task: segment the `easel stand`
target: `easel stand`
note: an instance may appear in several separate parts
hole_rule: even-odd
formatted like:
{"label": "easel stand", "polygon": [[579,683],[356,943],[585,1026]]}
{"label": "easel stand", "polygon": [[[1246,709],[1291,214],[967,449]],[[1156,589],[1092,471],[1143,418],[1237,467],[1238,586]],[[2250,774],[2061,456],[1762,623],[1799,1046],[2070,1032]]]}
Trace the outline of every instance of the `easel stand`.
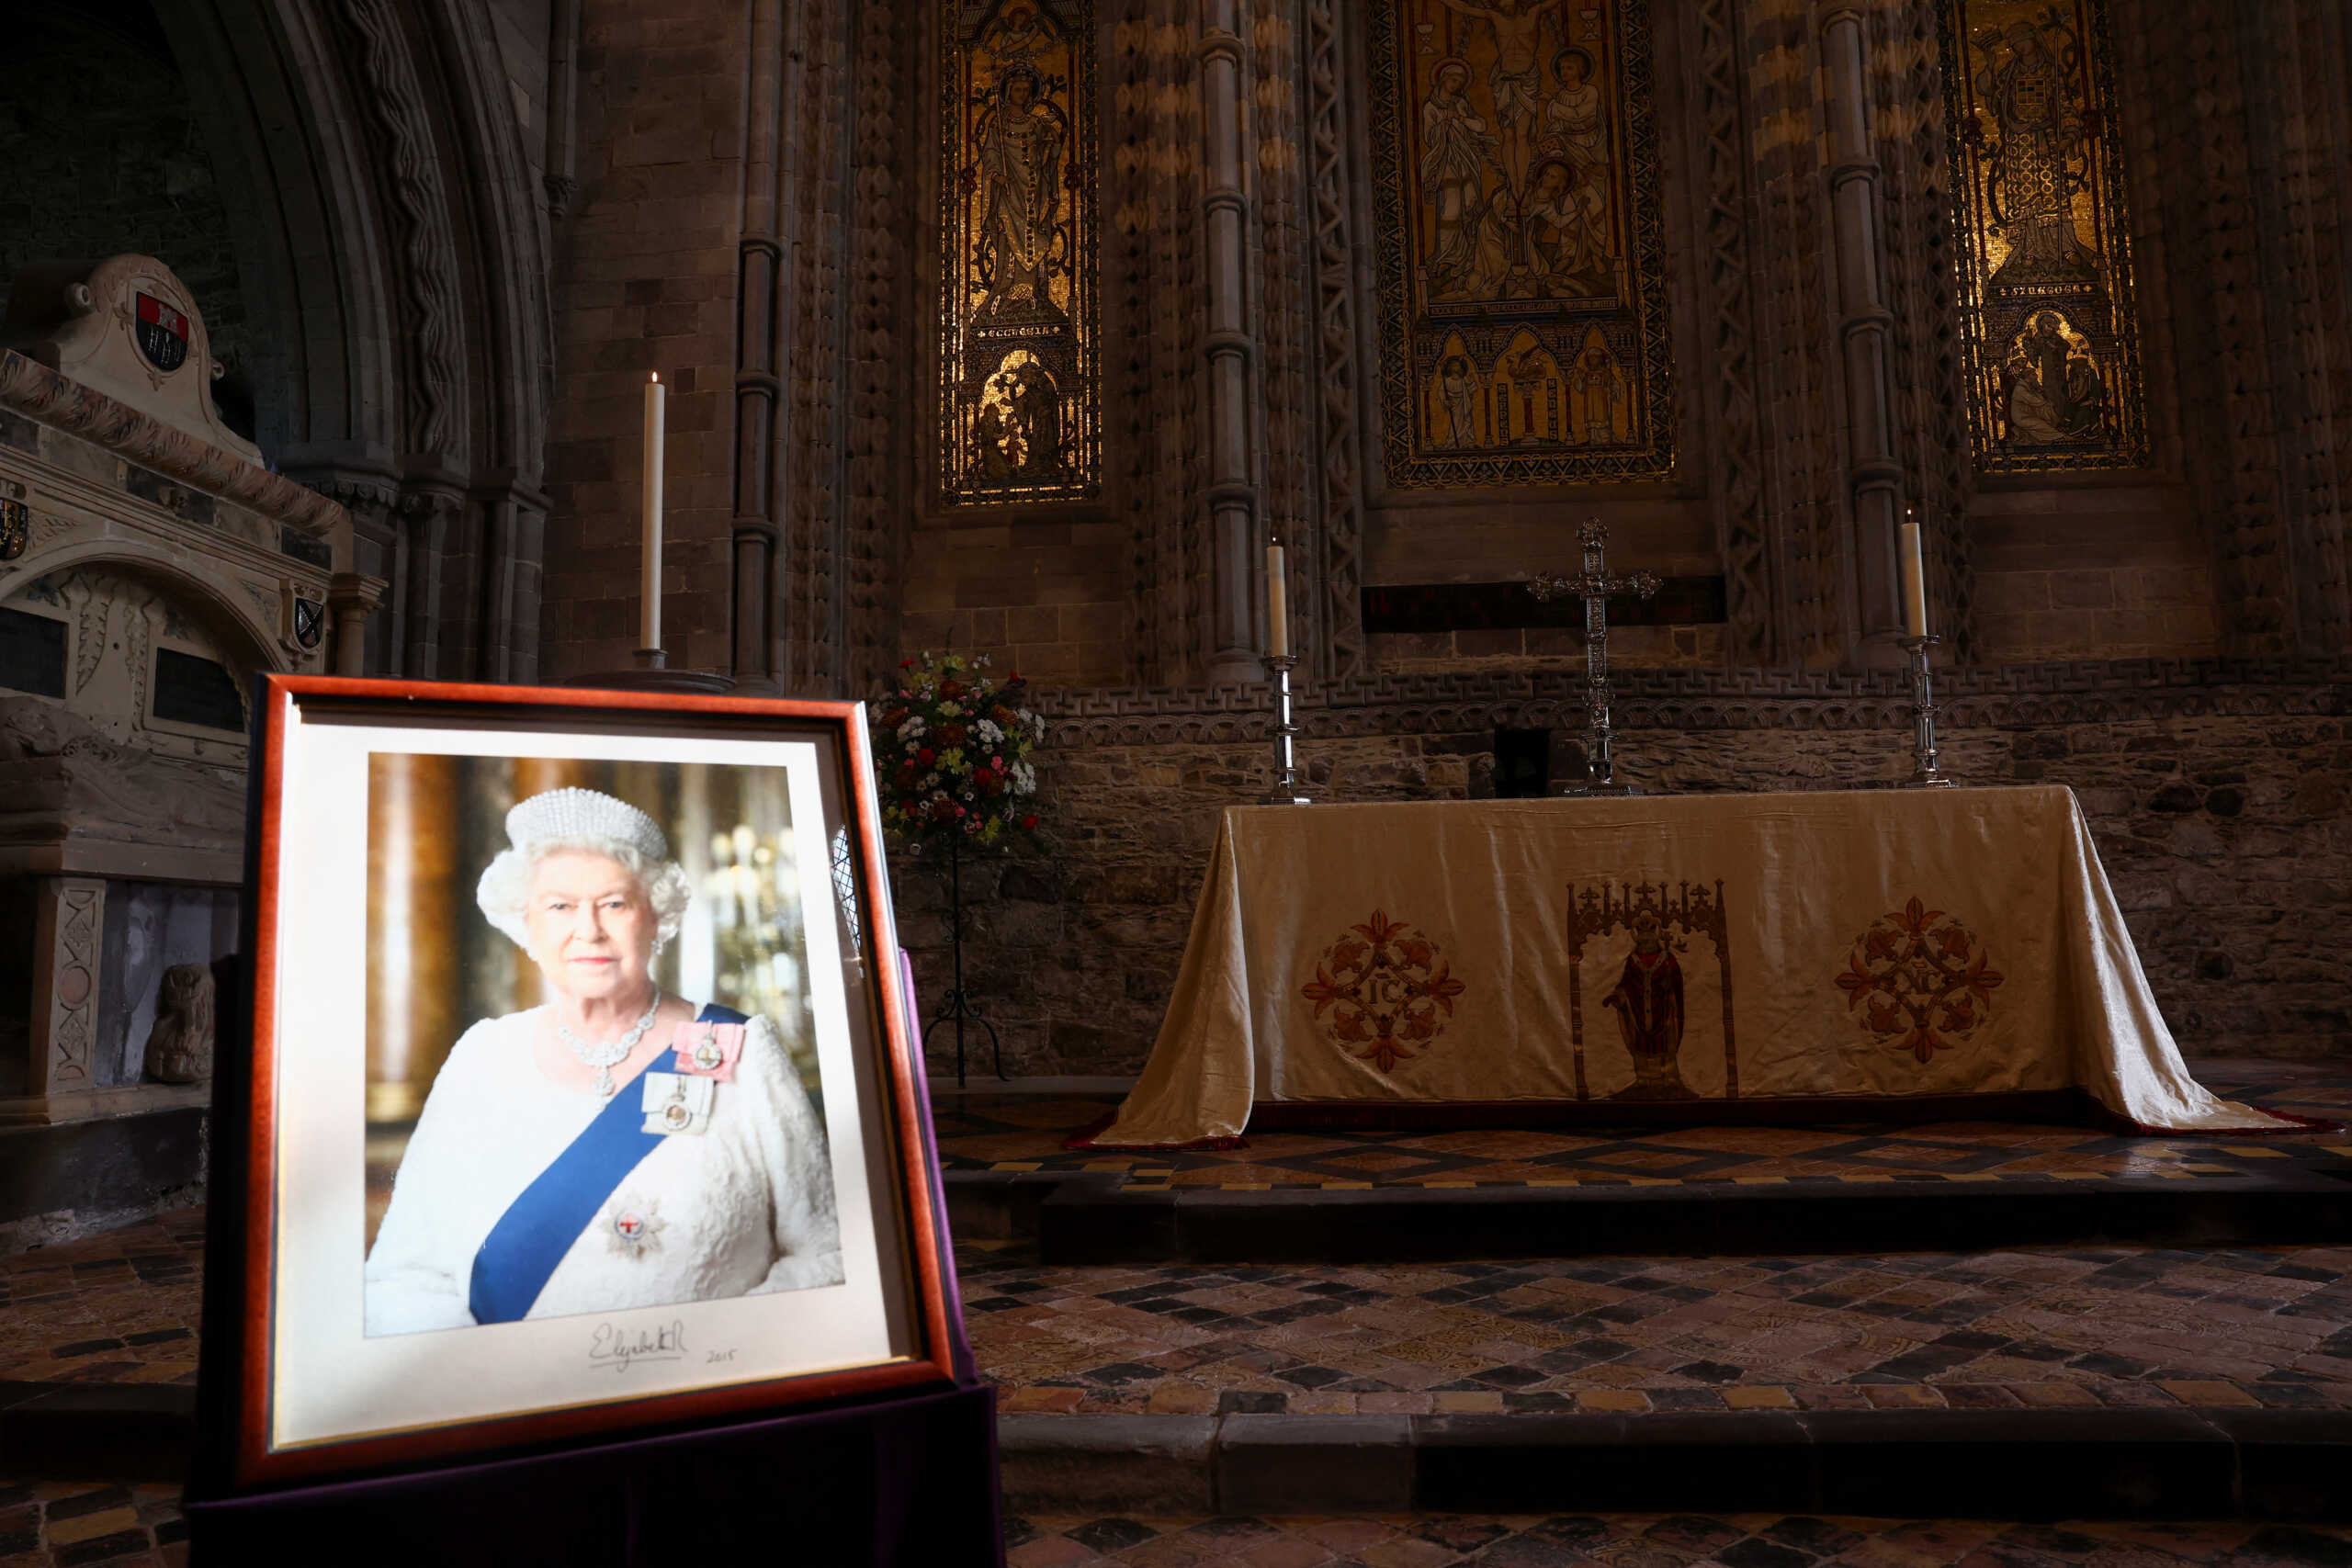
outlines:
{"label": "easel stand", "polygon": [[980,1009],[969,999],[966,987],[963,959],[963,919],[960,894],[960,840],[950,840],[951,945],[954,976],[953,987],[947,992],[944,1010],[923,1027],[922,1038],[926,1049],[929,1032],[943,1023],[954,1023],[957,1089],[966,1088],[967,1023],[985,1029],[990,1042],[994,1074],[1001,1081],[1007,1078],[1001,1064],[1001,1040],[994,1025],[984,1018]]}
{"label": "easel stand", "polygon": [[561,1563],[571,1568],[707,1568],[714,1562],[794,1562],[924,1568],[1001,1562],[1001,1530],[996,1492],[994,1390],[982,1384],[893,1401],[525,1459],[187,1505],[192,1562],[205,1568],[277,1562],[444,1568],[512,1568],[524,1563]]}
{"label": "easel stand", "polygon": [[[919,1122],[946,1294],[953,1382],[885,1400],[813,1409],[696,1430],[656,1432],[561,1451],[449,1464],[425,1472],[235,1495],[216,1477],[225,1466],[219,1449],[200,1447],[184,1505],[194,1568],[240,1568],[265,1562],[331,1562],[342,1568],[509,1568],[545,1563],[572,1568],[710,1568],[718,1563],[821,1563],[832,1568],[1003,1568],[994,1388],[979,1378],[966,1339],[934,1134],[927,1113]],[[207,1361],[199,1392],[199,1430],[214,1431],[202,1408],[239,1370],[227,1359]],[[241,1184],[224,1184],[213,1192],[213,1225],[242,1225]],[[911,1025],[916,1024],[911,968],[901,949],[894,956]],[[910,1052],[911,1090],[919,1105],[930,1102],[921,1051]],[[242,1137],[232,1125],[224,1141],[231,1159],[243,1159]],[[234,1340],[213,1313],[207,1344]],[[232,1001],[225,1025],[241,1030]],[[208,1298],[228,1287],[209,1279]]]}

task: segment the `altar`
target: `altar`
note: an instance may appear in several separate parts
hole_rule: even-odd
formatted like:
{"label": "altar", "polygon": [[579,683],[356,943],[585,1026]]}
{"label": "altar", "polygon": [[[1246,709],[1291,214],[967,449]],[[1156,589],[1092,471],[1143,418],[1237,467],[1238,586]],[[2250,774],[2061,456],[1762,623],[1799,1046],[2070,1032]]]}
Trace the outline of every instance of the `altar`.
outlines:
{"label": "altar", "polygon": [[1252,1120],[1604,1121],[1837,1120],[1892,1111],[1954,1117],[2014,1115],[2022,1103],[2088,1100],[2143,1130],[2277,1132],[2293,1123],[2211,1095],[2188,1075],[2150,989],[2073,793],[2052,786],[1227,808],[1168,1012],[1144,1074],[1113,1122],[1082,1146],[1166,1148],[1238,1137]]}

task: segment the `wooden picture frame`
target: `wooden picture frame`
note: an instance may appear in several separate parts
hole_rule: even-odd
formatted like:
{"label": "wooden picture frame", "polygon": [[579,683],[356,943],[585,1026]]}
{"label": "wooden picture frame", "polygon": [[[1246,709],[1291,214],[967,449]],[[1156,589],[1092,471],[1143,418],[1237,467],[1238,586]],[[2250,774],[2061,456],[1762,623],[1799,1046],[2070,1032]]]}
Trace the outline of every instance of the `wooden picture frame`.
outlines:
{"label": "wooden picture frame", "polygon": [[[927,1137],[919,1049],[909,1030],[862,704],[274,675],[257,681],[249,824],[246,994],[224,998],[199,1407],[201,1489],[218,1497],[770,1416],[955,1383],[960,1331]],[[376,1241],[363,1161],[368,1139],[370,1028],[347,1028],[356,974],[382,987],[392,964],[366,952],[386,850],[365,781],[413,756],[466,759],[485,778],[506,758],[517,777],[611,766],[704,770],[696,787],[731,769],[789,807],[790,870],[775,872],[778,901],[799,896],[802,1026],[821,1070],[815,1105],[831,1175],[839,1277],[811,1284],[765,1282],[739,1294],[412,1330],[378,1328],[362,1262]],[[410,946],[483,939],[461,920],[409,929]],[[597,1346],[661,1345],[672,1326],[684,1355],[598,1357]],[[234,1018],[248,1020],[251,1052],[239,1050]]]}

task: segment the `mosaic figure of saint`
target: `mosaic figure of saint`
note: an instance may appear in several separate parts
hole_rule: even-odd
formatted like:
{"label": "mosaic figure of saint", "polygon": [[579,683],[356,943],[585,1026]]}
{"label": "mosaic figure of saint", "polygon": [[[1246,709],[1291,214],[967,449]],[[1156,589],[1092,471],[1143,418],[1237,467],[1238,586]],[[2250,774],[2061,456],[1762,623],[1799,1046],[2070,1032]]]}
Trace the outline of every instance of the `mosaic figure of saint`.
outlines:
{"label": "mosaic figure of saint", "polygon": [[1461,355],[1449,355],[1441,369],[1440,394],[1449,424],[1442,445],[1458,450],[1479,446],[1476,419],[1478,389],[1467,359]]}
{"label": "mosaic figure of saint", "polygon": [[1530,265],[1541,294],[1548,299],[1607,297],[1613,289],[1613,271],[1600,218],[1603,199],[1592,181],[1563,158],[1545,158],[1533,167],[1523,219]]}
{"label": "mosaic figure of saint", "polygon": [[[2095,283],[2099,277],[2098,257],[2080,243],[2074,214],[2074,197],[2087,182],[2087,128],[2071,87],[2075,75],[2060,56],[2077,52],[2062,29],[2057,49],[2040,28],[2019,22],[2002,34],[1979,40],[1984,65],[1977,76],[1977,93],[1995,118],[1999,139],[1985,161],[1986,186],[1994,222],[2007,240],[2010,249],[1988,282],[1995,287],[2060,282]],[[1995,47],[2006,42],[2007,57],[1994,62]]]}
{"label": "mosaic figure of saint", "polygon": [[1566,437],[1571,444],[1612,445],[1621,439],[1618,429],[1620,411],[1626,406],[1627,389],[1623,375],[1598,328],[1589,330],[1584,346],[1568,371],[1570,427]]}
{"label": "mosaic figure of saint", "polygon": [[1534,293],[1526,252],[1525,226],[1519,204],[1509,187],[1498,186],[1487,197],[1477,216],[1469,268],[1462,286],[1461,298],[1483,300],[1501,300],[1531,297]]}
{"label": "mosaic figure of saint", "polygon": [[1677,1060],[1685,1028],[1685,995],[1683,978],[1670,934],[1654,909],[1642,909],[1634,915],[1632,926],[1634,943],[1615,986],[1602,1001],[1616,1015],[1621,1037],[1635,1066],[1635,1082],[1611,1097],[1617,1099],[1682,1099],[1696,1098],[1680,1077]]}
{"label": "mosaic figure of saint", "polygon": [[1013,352],[987,380],[973,424],[971,460],[981,481],[992,484],[1045,483],[1062,476],[1060,393],[1048,369],[1025,350]]}
{"label": "mosaic figure of saint", "polygon": [[986,318],[1012,310],[1020,314],[1057,315],[1046,287],[1056,245],[1056,216],[1060,198],[1059,169],[1068,129],[1062,113],[1044,98],[1041,78],[1033,67],[1018,63],[1002,73],[991,106],[978,126],[978,174],[985,213],[979,238],[987,292],[976,313]]}
{"label": "mosaic figure of saint", "polygon": [[1446,59],[1436,66],[1430,95],[1422,106],[1419,180],[1423,197],[1436,211],[1436,235],[1429,264],[1430,290],[1432,298],[1461,298],[1460,284],[1470,268],[1482,193],[1498,140],[1466,96],[1471,67],[1459,59]]}
{"label": "mosaic figure of saint", "polygon": [[1560,86],[1545,105],[1537,153],[1566,159],[1574,169],[1578,185],[1606,196],[1609,160],[1608,137],[1603,93],[1593,79],[1594,63],[1589,52],[1577,47],[1560,51],[1553,64]]}
{"label": "mosaic figure of saint", "polygon": [[2057,311],[2038,311],[2012,344],[2003,366],[2007,385],[2008,440],[2041,445],[2097,439],[2101,434],[2106,389],[2084,342],[2067,333],[2065,321]]}
{"label": "mosaic figure of saint", "polygon": [[1493,4],[1476,4],[1469,0],[1442,0],[1448,7],[1465,16],[1484,20],[1494,36],[1498,52],[1487,76],[1508,177],[1515,187],[1521,183],[1532,150],[1532,128],[1543,105],[1540,54],[1542,32],[1548,28],[1557,33],[1551,16],[1562,0],[1493,0]]}

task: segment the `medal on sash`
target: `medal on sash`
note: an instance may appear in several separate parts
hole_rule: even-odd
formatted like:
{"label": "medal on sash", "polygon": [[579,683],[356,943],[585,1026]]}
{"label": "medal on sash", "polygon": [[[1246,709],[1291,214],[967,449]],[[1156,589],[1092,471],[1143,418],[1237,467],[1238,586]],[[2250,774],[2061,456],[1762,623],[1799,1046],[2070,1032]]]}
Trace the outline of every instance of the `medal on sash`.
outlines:
{"label": "medal on sash", "polygon": [[716,1098],[717,1080],[713,1077],[650,1070],[641,1075],[643,1131],[648,1134],[700,1134],[706,1132]]}
{"label": "medal on sash", "polygon": [[719,1082],[730,1082],[744,1043],[745,1025],[700,1021],[677,1025],[672,1042],[676,1070],[685,1074]]}

